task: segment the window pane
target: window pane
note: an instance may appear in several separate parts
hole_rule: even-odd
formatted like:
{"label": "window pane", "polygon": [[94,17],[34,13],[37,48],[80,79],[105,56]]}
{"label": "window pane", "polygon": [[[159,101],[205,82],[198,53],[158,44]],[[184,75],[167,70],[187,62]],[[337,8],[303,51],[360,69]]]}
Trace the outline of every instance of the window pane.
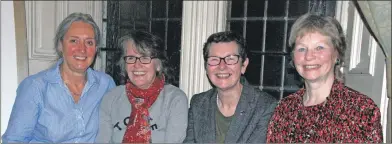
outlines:
{"label": "window pane", "polygon": [[248,21],[247,24],[247,30],[246,35],[247,47],[252,51],[262,51],[262,47],[263,29],[263,21]]}
{"label": "window pane", "polygon": [[283,94],[283,98],[284,98],[291,94],[295,93],[296,92],[288,91],[284,91]]}
{"label": "window pane", "polygon": [[173,70],[170,74],[174,76],[174,80],[172,83],[173,85],[177,85],[178,87],[179,81],[180,67],[179,69],[180,64],[181,44],[181,22],[179,21],[169,21],[168,24],[168,28],[167,47],[167,52],[169,60],[170,65],[168,66]]}
{"label": "window pane", "polygon": [[279,90],[271,89],[263,89],[264,92],[266,92],[274,97],[278,100],[280,99],[280,91]]}
{"label": "window pane", "polygon": [[166,14],[166,1],[164,0],[153,0],[151,1],[152,3],[152,18],[165,18]]}
{"label": "window pane", "polygon": [[243,22],[241,21],[233,21],[231,22],[230,23],[230,30],[237,32],[240,34],[244,33],[243,32]]}
{"label": "window pane", "polygon": [[283,48],[284,36],[285,33],[284,28],[285,21],[267,21],[266,34],[266,51],[268,51],[281,52]]}
{"label": "window pane", "polygon": [[129,9],[121,7],[121,5],[131,5],[136,6],[131,2],[133,1],[119,1],[120,5],[119,3],[120,6],[119,11],[119,15],[121,20],[130,19],[132,18],[134,13],[132,13],[131,9]]}
{"label": "window pane", "polygon": [[248,5],[247,16],[250,17],[262,17],[264,16],[264,12],[265,2],[264,0],[248,0]]}
{"label": "window pane", "polygon": [[231,17],[243,17],[244,15],[244,0],[231,0]]}
{"label": "window pane", "polygon": [[302,79],[301,77],[296,70],[293,63],[292,64],[292,59],[290,55],[287,55],[286,58],[286,65],[285,82],[284,81],[285,88],[284,86],[285,91],[291,92],[295,92],[296,91],[301,87],[302,87]]}
{"label": "window pane", "polygon": [[163,21],[152,21],[151,28],[151,33],[156,35],[158,36],[163,40],[165,40],[165,22]]}
{"label": "window pane", "polygon": [[124,28],[120,28],[119,31],[118,35],[119,33],[119,37],[124,36],[126,34],[130,33],[133,29]]}
{"label": "window pane", "polygon": [[259,84],[260,86],[260,78],[261,62],[262,64],[261,58],[261,54],[251,53],[249,53],[248,56],[249,60],[249,64],[246,71],[244,75],[250,84],[258,86]]}
{"label": "window pane", "polygon": [[169,20],[168,25],[167,46],[167,50],[169,53],[176,52],[180,50],[180,46],[181,40],[180,42],[181,36],[181,21],[170,21]]}
{"label": "window pane", "polygon": [[129,19],[127,20],[123,20],[119,21],[119,26],[120,30],[121,28],[130,29],[134,29],[134,25],[135,25],[133,20]]}
{"label": "window pane", "polygon": [[290,52],[289,53],[291,52],[291,48],[289,46],[289,41],[291,28],[294,22],[294,20],[289,20],[287,21],[288,23],[287,29],[288,27],[287,34],[287,43],[285,47],[286,48],[286,52]]}
{"label": "window pane", "polygon": [[150,12],[150,5],[149,1],[121,1],[119,2],[120,6],[120,19],[123,20],[140,19],[144,19],[149,18]]}
{"label": "window pane", "polygon": [[282,60],[282,56],[273,56],[275,55],[269,56],[265,55],[264,60],[264,71],[263,82],[263,86],[280,86],[281,84],[281,74],[282,68],[281,70]]}
{"label": "window pane", "polygon": [[289,7],[289,11],[288,16],[291,17],[297,17],[308,12],[309,5],[309,1],[299,0],[301,1],[290,1]]}
{"label": "window pane", "polygon": [[268,0],[268,14],[267,12],[268,17],[281,17],[285,16],[285,10],[286,4],[286,0]]}
{"label": "window pane", "polygon": [[146,20],[137,20],[139,21],[135,21],[134,24],[135,24],[134,29],[138,30],[142,30],[147,31],[149,30],[149,22]]}
{"label": "window pane", "polygon": [[182,10],[183,0],[169,0],[169,6],[168,17],[171,18],[181,18],[182,16]]}
{"label": "window pane", "polygon": [[[120,22],[120,29],[124,29],[133,30],[137,29],[138,30],[143,30],[148,31],[149,27],[149,22],[145,20],[140,20],[136,21],[134,20],[130,21],[132,20],[125,21],[127,20],[123,20],[121,21]],[[119,33],[127,33],[125,32],[124,32],[120,30]]]}

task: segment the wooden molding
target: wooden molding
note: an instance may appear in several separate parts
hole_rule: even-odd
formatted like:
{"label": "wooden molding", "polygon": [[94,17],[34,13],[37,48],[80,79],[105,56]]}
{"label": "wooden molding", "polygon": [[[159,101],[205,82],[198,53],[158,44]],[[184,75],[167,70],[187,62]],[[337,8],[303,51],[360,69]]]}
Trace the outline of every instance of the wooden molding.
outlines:
{"label": "wooden molding", "polygon": [[55,31],[63,19],[73,12],[79,12],[88,13],[92,15],[98,26],[102,29],[102,15],[101,11],[102,7],[102,1],[95,2],[97,1],[25,1],[26,7],[27,38],[28,41],[29,59],[48,60],[57,60],[57,55],[54,44]]}

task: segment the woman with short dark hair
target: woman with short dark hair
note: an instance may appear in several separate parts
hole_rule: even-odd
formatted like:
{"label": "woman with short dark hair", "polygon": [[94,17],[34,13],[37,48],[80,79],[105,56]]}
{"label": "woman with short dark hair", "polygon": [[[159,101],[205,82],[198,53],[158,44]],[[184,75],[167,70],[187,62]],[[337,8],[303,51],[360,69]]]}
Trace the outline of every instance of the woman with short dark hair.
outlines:
{"label": "woman with short dark hair", "polygon": [[185,138],[184,143],[265,143],[268,123],[270,118],[277,103],[276,99],[270,95],[250,85],[243,75],[249,63],[249,59],[247,56],[247,49],[245,40],[240,34],[230,31],[225,31],[212,34],[208,38],[204,45],[203,52],[204,56],[205,70],[213,88],[207,91],[194,95],[191,100],[188,119],[187,137]]}

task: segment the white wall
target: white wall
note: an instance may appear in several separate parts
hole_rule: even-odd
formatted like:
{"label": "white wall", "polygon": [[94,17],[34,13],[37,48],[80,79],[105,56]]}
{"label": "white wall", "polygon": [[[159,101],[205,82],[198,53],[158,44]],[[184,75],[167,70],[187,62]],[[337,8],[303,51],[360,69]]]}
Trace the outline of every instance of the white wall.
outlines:
{"label": "white wall", "polygon": [[16,95],[17,81],[18,83],[17,76],[16,44],[15,35],[14,9],[13,1],[1,1],[1,60],[1,135],[3,135],[7,127],[9,118],[12,108]]}

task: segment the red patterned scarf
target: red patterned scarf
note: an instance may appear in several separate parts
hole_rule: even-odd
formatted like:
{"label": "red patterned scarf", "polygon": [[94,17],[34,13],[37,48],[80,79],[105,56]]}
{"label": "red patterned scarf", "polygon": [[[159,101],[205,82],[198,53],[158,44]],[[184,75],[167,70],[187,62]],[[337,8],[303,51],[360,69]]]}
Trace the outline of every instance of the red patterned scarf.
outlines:
{"label": "red patterned scarf", "polygon": [[161,79],[157,77],[155,79],[151,86],[147,89],[140,89],[135,86],[128,80],[126,84],[126,92],[129,100],[132,106],[132,110],[125,134],[123,138],[123,143],[149,143],[151,136],[151,132],[149,124],[149,114],[148,110],[153,103],[154,103],[158,96],[160,92],[163,88],[165,79],[163,75]]}

